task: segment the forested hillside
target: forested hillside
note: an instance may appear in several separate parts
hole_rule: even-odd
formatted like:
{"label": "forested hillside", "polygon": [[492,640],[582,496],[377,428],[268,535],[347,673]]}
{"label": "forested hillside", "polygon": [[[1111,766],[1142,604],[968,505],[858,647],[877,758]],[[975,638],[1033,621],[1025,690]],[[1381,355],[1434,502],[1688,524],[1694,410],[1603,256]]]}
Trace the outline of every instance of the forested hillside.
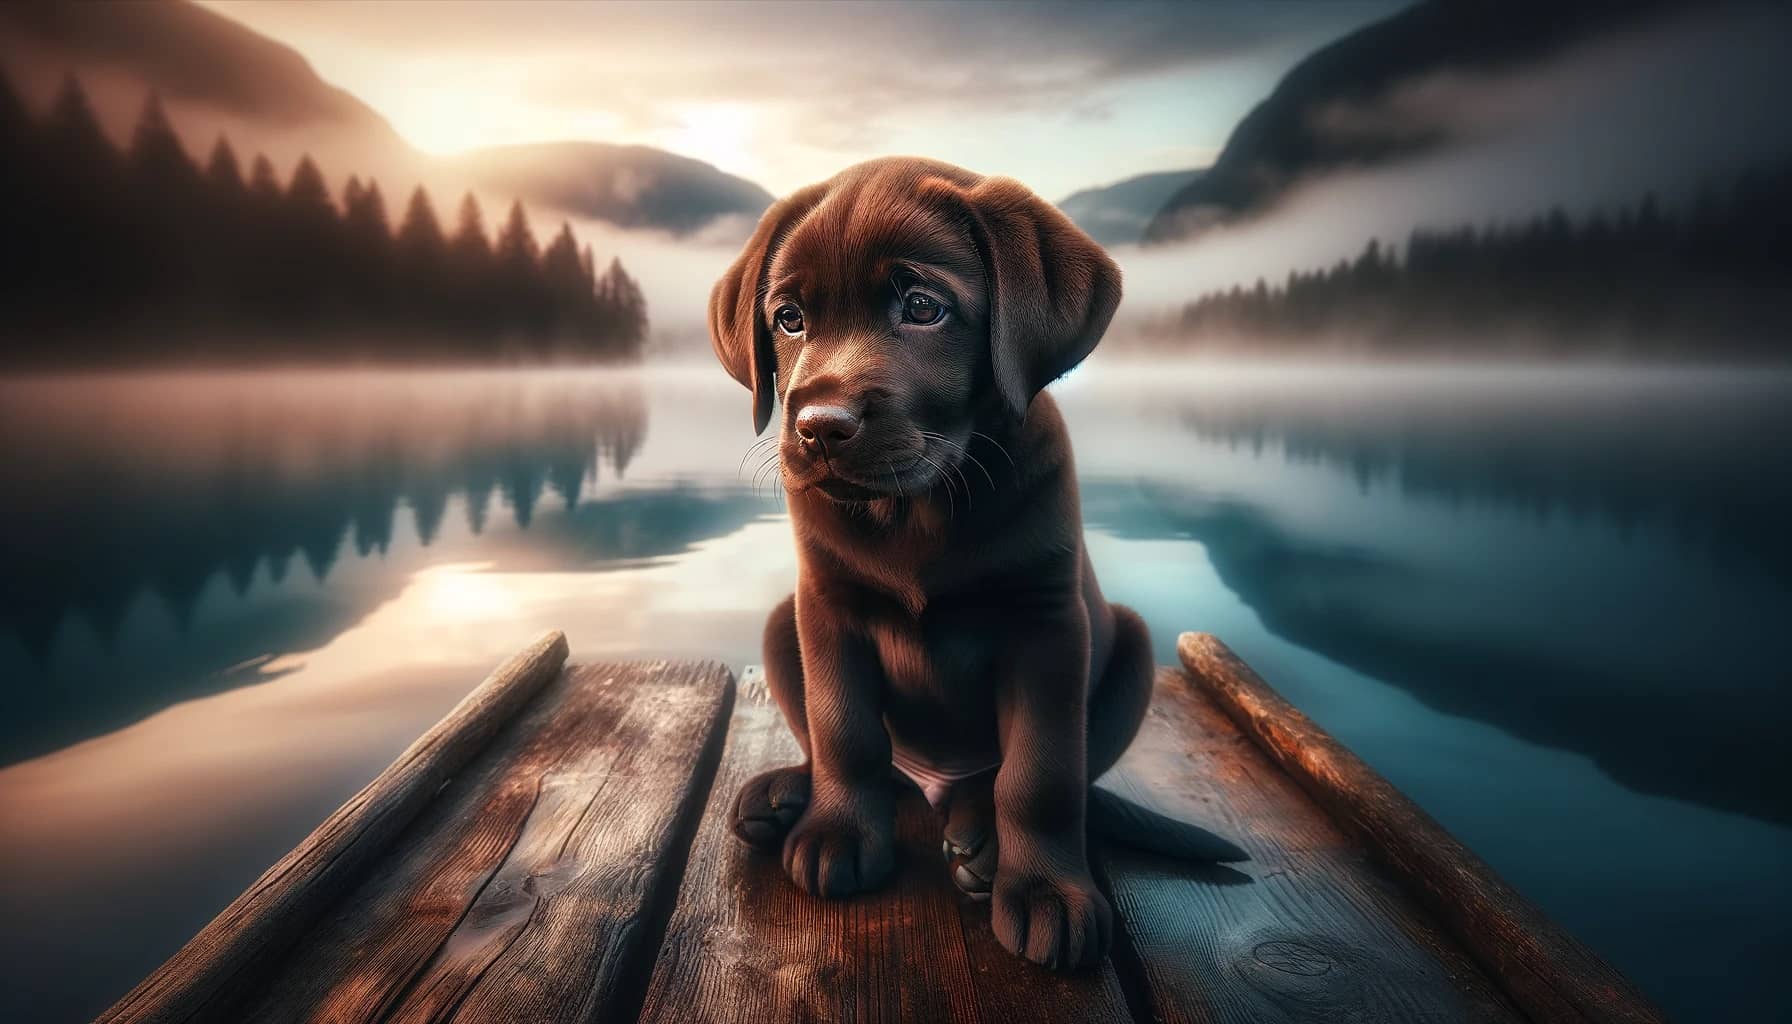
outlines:
{"label": "forested hillside", "polygon": [[1666,210],[1650,195],[1611,214],[1595,213],[1576,220],[1557,209],[1523,223],[1414,231],[1399,252],[1372,240],[1357,259],[1322,269],[1292,272],[1279,286],[1266,282],[1203,295],[1151,332],[1166,343],[1268,354],[1346,347],[1378,354],[1623,354],[1675,358],[1784,358],[1792,354],[1792,217],[1792,165],[1741,175],[1724,188],[1709,187],[1684,209]]}
{"label": "forested hillside", "polygon": [[542,247],[520,202],[512,205],[492,238],[474,196],[461,198],[452,229],[443,226],[426,191],[415,189],[392,216],[379,183],[349,175],[335,191],[317,163],[304,157],[285,177],[263,156],[245,161],[222,136],[202,163],[186,151],[154,93],[147,97],[132,137],[122,150],[105,136],[78,81],[69,78],[50,109],[35,117],[0,80],[0,195],[8,205],[8,232],[0,251],[0,360],[12,365],[367,361],[392,362],[617,360],[636,358],[646,335],[646,308],[639,285],[615,258],[604,269],[566,224]]}

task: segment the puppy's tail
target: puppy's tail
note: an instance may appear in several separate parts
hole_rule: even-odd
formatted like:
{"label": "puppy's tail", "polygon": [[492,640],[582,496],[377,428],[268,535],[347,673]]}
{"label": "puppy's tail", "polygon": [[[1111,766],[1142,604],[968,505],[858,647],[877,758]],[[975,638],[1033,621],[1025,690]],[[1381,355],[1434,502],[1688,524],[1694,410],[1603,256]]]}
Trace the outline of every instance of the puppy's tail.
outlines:
{"label": "puppy's tail", "polygon": [[1212,862],[1238,862],[1250,860],[1248,853],[1231,841],[1198,826],[1169,817],[1130,801],[1106,789],[1094,786],[1088,790],[1087,819],[1090,832],[1121,844],[1176,859]]}

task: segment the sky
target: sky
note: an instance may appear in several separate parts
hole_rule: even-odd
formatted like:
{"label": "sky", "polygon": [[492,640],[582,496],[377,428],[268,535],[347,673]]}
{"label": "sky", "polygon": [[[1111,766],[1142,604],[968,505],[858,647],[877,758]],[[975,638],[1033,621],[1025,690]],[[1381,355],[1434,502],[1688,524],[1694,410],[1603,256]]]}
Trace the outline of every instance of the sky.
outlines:
{"label": "sky", "polygon": [[[707,161],[782,195],[871,156],[911,152],[1022,180],[1049,199],[1142,173],[1208,165],[1240,119],[1298,62],[1337,37],[1400,10],[1402,0],[1175,4],[919,3],[358,3],[204,0],[200,2],[300,51],[324,79],[366,101],[415,147],[438,155],[497,144],[576,140],[647,144]],[[1777,102],[1788,86],[1785,10],[1742,5],[1654,18],[1518,69],[1434,74],[1407,84],[1362,114],[1447,126],[1453,143],[1419,158],[1305,182],[1266,216],[1166,250],[1115,249],[1128,277],[1126,315],[1149,315],[1200,292],[1351,258],[1372,237],[1399,241],[1415,226],[1522,219],[1558,203],[1577,213],[1655,190],[1668,197],[1789,143]],[[658,331],[699,335],[706,289],[738,241],[694,247],[583,221],[574,226],[603,250],[621,251],[646,284]]]}
{"label": "sky", "polygon": [[1213,160],[1232,128],[1293,64],[1324,43],[1399,9],[1401,0],[1329,0],[1239,4],[824,3],[350,3],[277,0],[200,0],[205,5],[300,51],[323,78],[369,103],[413,146],[438,155],[497,144],[581,140],[651,145],[703,160],[783,194],[868,157],[893,153],[927,154],[980,172],[1017,176],[1051,198],[1147,172],[1204,166]]}

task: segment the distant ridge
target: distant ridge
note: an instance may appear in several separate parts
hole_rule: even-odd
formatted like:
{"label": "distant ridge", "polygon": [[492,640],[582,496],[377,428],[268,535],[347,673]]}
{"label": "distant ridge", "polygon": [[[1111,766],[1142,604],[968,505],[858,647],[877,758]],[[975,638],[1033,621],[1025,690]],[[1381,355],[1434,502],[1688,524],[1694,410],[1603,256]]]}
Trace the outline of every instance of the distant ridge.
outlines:
{"label": "distant ridge", "polygon": [[1191,239],[1209,228],[1264,212],[1302,178],[1348,167],[1374,166],[1409,157],[1449,141],[1445,132],[1433,125],[1406,124],[1387,117],[1357,119],[1341,132],[1331,115],[1354,104],[1370,104],[1403,82],[1442,72],[1496,70],[1540,59],[1571,44],[1629,25],[1686,0],[1578,0],[1567,4],[1538,0],[1427,0],[1339,39],[1306,57],[1237,125],[1212,168],[1170,198],[1144,231],[1147,244]]}
{"label": "distant ridge", "polygon": [[602,220],[626,228],[656,227],[680,235],[698,231],[720,218],[733,217],[755,220],[775,198],[758,184],[723,172],[707,163],[650,147],[589,142],[560,142],[483,148],[451,159],[451,164],[478,187],[504,194],[519,195],[569,213]]}
{"label": "distant ridge", "polygon": [[760,186],[693,159],[649,147],[569,142],[497,147],[439,159],[412,148],[378,112],[351,94],[324,81],[297,50],[186,0],[149,0],[122,4],[0,3],[0,69],[41,111],[67,74],[78,75],[114,142],[125,141],[147,91],[157,92],[187,136],[188,149],[204,153],[221,131],[246,152],[265,151],[283,167],[308,154],[331,166],[354,166],[383,177],[392,188],[417,180],[446,195],[472,186],[498,199],[631,228],[651,228],[687,236],[724,217],[756,218],[773,198]]}
{"label": "distant ridge", "polygon": [[1057,202],[1058,207],[1094,239],[1104,245],[1139,244],[1151,219],[1174,194],[1200,177],[1205,169],[1188,169],[1139,175],[1108,185],[1081,190]]}
{"label": "distant ridge", "polygon": [[130,79],[128,106],[132,114],[145,88],[154,89],[175,106],[194,106],[267,125],[270,129],[350,136],[356,144],[380,151],[410,151],[386,119],[353,95],[324,81],[298,52],[216,13],[183,0],[150,0],[125,4],[0,3],[0,60],[24,83],[76,73],[89,84],[106,79]]}

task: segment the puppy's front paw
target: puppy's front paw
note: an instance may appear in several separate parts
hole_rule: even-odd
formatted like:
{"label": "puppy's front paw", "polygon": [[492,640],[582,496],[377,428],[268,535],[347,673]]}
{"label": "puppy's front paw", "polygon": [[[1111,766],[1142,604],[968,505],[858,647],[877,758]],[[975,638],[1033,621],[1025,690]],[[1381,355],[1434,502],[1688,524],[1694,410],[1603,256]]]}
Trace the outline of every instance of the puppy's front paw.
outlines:
{"label": "puppy's front paw", "polygon": [[778,849],[806,808],[810,797],[811,776],[808,765],[795,765],[769,770],[747,781],[737,795],[734,814],[733,827],[737,836],[749,845],[764,849]]}
{"label": "puppy's front paw", "polygon": [[999,871],[995,882],[991,926],[1002,945],[1012,953],[1052,969],[1080,969],[1098,964],[1110,949],[1113,913],[1107,900],[1088,875],[1059,877],[1038,873],[1016,875]]}
{"label": "puppy's front paw", "polygon": [[809,895],[828,899],[841,898],[876,888],[887,878],[894,864],[893,820],[878,821],[876,815],[862,817],[839,811],[823,812],[813,809],[794,826],[783,847],[783,865],[792,882]]}

